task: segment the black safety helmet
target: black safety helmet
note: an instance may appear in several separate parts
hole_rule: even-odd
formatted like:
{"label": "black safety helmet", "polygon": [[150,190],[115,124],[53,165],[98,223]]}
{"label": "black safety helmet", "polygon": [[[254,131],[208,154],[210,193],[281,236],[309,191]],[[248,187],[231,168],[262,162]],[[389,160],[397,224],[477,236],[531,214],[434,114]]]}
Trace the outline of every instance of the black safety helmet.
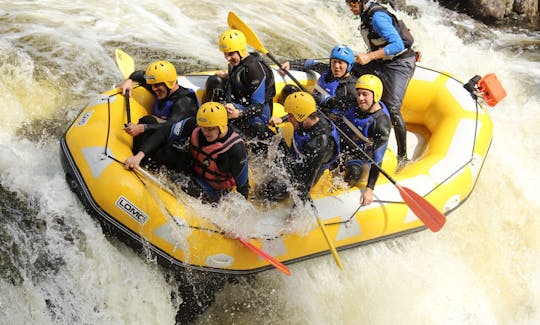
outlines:
{"label": "black safety helmet", "polygon": [[284,86],[279,97],[278,98],[277,102],[283,105],[285,101],[285,100],[290,94],[301,91],[302,90],[295,85],[289,84],[288,84]]}

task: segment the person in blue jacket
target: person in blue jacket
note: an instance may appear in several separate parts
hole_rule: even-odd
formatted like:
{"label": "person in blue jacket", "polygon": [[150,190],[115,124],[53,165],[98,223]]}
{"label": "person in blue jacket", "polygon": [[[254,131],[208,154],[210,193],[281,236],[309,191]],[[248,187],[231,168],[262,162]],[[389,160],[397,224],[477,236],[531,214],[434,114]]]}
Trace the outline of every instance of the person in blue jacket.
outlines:
{"label": "person in blue jacket", "polygon": [[[364,153],[370,156],[374,162],[381,166],[388,142],[391,127],[390,120],[390,114],[385,104],[380,100],[383,92],[383,86],[381,81],[377,76],[369,74],[363,74],[356,82],[356,93],[357,105],[349,108],[345,111],[343,118],[346,123],[344,132],[355,142],[356,146],[352,146],[345,143],[342,146],[345,158],[345,174],[344,179],[348,182],[350,186],[354,186],[360,181],[362,176],[363,166],[369,166],[369,174],[366,188],[363,192],[360,201],[361,205],[369,205],[373,200],[373,191],[380,172],[378,168],[371,165],[371,163],[364,155]],[[360,148],[363,153],[357,149]]]}
{"label": "person in blue jacket", "polygon": [[361,20],[360,30],[365,43],[368,48],[368,52],[357,55],[355,61],[364,69],[353,69],[353,74],[359,76],[366,71],[373,73],[380,77],[384,86],[382,97],[383,102],[387,105],[397,141],[398,171],[408,163],[407,153],[406,128],[401,112],[401,107],[405,93],[416,66],[416,53],[412,48],[414,40],[407,27],[384,7],[373,0],[345,0],[354,15],[359,15]]}
{"label": "person in blue jacket", "polygon": [[[350,74],[355,60],[354,51],[346,45],[338,45],[332,49],[329,56],[330,60],[329,64],[319,61],[311,59],[303,60],[293,60],[284,62],[281,67],[286,70],[293,69],[303,71],[314,71],[320,74],[312,94],[321,111],[327,115],[335,122],[339,122],[339,118],[342,114],[344,109],[356,103],[355,92],[355,88],[356,78]],[[294,86],[288,85],[291,89],[281,90],[286,94],[301,90]]]}

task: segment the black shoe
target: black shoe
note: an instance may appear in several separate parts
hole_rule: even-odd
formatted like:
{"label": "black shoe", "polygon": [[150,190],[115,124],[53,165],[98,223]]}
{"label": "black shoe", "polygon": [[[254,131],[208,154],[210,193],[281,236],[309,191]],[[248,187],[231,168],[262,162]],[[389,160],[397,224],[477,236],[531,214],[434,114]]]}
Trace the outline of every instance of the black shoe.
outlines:
{"label": "black shoe", "polygon": [[398,157],[398,161],[396,169],[396,173],[401,171],[404,168],[411,163],[411,159],[410,161],[406,156],[400,156],[402,157]]}

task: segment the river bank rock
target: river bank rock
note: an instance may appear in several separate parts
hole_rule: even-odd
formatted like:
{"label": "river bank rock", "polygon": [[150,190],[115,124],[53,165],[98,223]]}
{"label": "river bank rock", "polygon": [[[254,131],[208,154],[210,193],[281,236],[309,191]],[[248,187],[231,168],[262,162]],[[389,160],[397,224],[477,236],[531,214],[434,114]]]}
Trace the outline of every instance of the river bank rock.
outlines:
{"label": "river bank rock", "polygon": [[511,27],[517,27],[535,30],[540,30],[539,0],[439,0],[438,2],[443,6],[461,13],[465,13],[474,18],[487,24],[491,25]]}

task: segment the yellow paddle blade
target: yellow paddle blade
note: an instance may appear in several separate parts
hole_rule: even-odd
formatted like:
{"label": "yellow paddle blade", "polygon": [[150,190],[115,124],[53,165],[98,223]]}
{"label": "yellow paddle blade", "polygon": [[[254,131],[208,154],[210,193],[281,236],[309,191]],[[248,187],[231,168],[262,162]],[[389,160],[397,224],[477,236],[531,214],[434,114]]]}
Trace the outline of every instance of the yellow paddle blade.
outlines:
{"label": "yellow paddle blade", "polygon": [[134,71],[134,61],[132,57],[123,51],[119,49],[115,50],[116,63],[120,70],[123,76],[127,79]]}
{"label": "yellow paddle blade", "polygon": [[240,19],[233,11],[229,11],[227,21],[230,28],[239,30],[244,33],[246,37],[247,43],[258,51],[266,55],[268,52],[262,43],[258,38],[251,28]]}

